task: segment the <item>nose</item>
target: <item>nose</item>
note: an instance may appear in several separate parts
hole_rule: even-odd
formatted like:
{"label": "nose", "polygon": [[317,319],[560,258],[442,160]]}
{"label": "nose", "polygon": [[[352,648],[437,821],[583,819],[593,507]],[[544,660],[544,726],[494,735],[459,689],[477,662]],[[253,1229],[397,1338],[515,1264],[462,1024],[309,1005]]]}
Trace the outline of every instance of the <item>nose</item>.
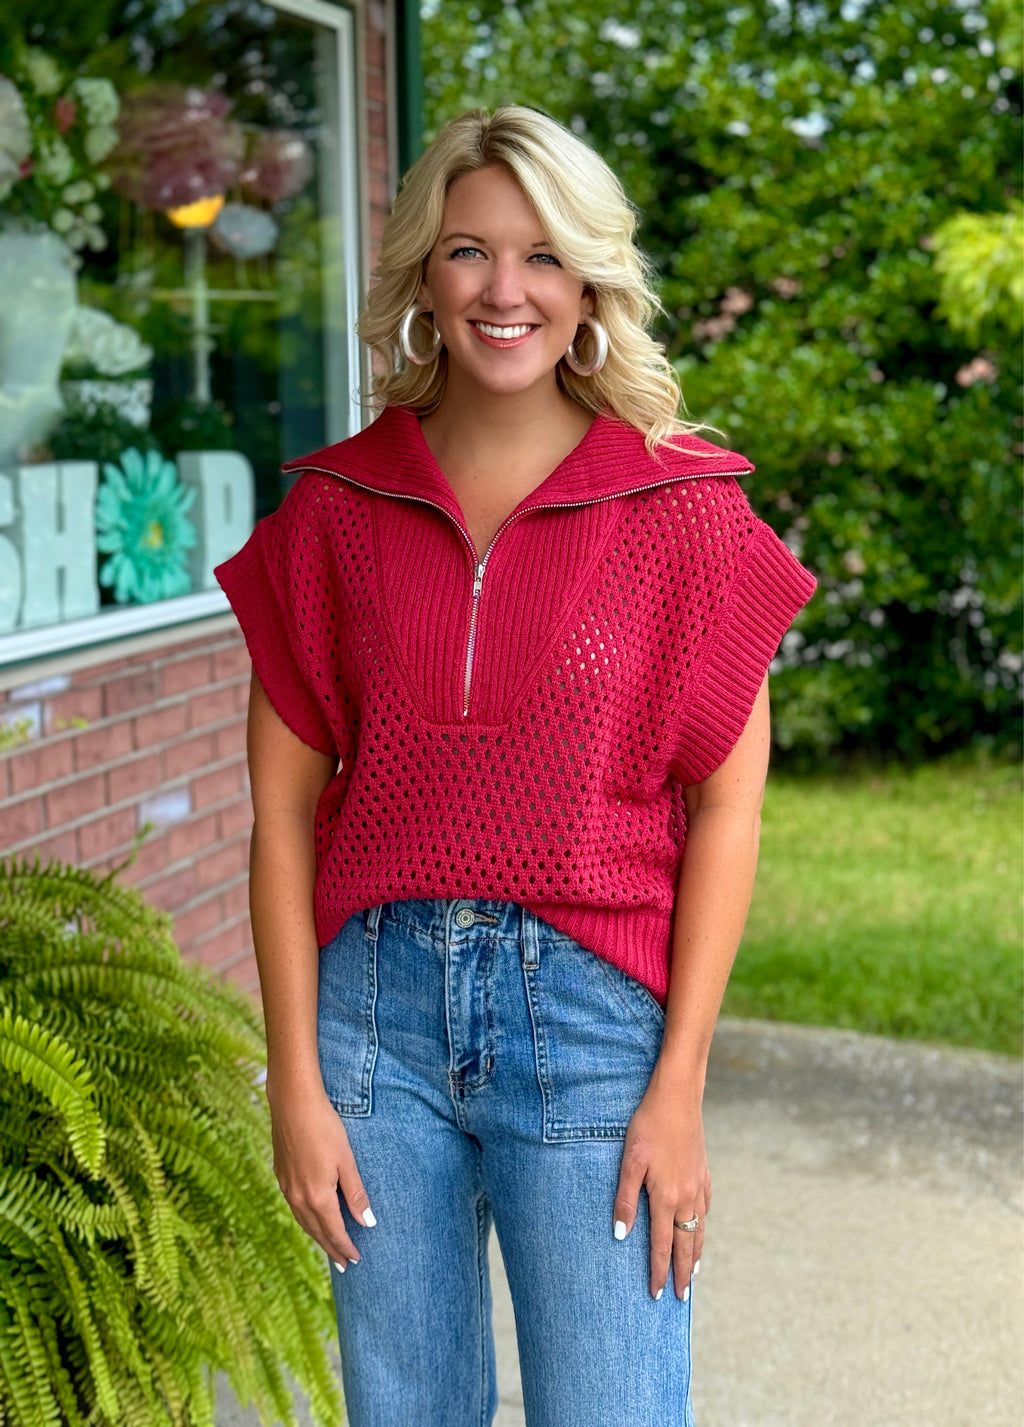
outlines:
{"label": "nose", "polygon": [[495,259],[489,273],[488,281],[482,295],[484,301],[489,305],[500,310],[507,310],[522,305],[524,298],[524,293],[521,275],[517,261],[512,256],[498,256]]}

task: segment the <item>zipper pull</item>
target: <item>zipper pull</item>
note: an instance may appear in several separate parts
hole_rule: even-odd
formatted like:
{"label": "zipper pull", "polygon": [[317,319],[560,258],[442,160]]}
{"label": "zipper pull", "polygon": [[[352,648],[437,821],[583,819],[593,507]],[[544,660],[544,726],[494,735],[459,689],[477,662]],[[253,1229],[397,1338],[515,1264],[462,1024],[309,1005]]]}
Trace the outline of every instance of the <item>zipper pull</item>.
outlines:
{"label": "zipper pull", "polygon": [[483,564],[476,566],[476,571],[472,594],[474,601],[479,597],[481,589],[484,570]]}

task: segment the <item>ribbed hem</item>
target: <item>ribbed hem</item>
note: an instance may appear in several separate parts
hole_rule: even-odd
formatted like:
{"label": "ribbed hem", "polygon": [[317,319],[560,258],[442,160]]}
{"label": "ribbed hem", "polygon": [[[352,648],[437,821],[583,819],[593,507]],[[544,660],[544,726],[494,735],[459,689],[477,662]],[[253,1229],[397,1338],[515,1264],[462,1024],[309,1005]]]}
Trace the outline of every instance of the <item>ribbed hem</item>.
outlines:
{"label": "ribbed hem", "polygon": [[522,902],[529,911],[640,982],[664,1005],[667,999],[669,978],[672,915],[643,908],[590,908],[551,903]]}
{"label": "ribbed hem", "polygon": [[255,672],[274,709],[293,733],[316,751],[332,756],[337,754],[336,740],[308,688],[292,651],[282,606],[264,555],[261,526],[257,526],[247,543],[238,553],[214,569],[214,574],[225,593],[242,630]]}
{"label": "ribbed hem", "polygon": [[709,642],[707,655],[691,681],[694,697],[684,710],[671,772],[683,785],[701,782],[721,765],[745,728],[759,689],[782,638],[794,618],[813,593],[815,581],[772,530],[764,526],[762,539],[751,553],[743,573],[737,577],[731,599]]}

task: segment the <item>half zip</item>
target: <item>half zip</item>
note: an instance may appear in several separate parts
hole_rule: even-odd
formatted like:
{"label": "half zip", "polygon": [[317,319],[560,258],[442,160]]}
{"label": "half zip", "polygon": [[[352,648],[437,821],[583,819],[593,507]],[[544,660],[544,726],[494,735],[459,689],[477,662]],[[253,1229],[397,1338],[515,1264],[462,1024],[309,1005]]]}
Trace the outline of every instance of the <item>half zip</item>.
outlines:
{"label": "half zip", "polygon": [[512,513],[495,533],[482,560],[477,565],[475,546],[466,529],[441,505],[425,497],[383,490],[356,480],[348,475],[325,467],[307,463],[298,463],[294,469],[298,472],[312,471],[344,480],[361,489],[400,500],[409,500],[425,504],[439,511],[452,521],[468,545],[474,564],[471,610],[464,679],[463,718],[468,718],[479,606],[486,564],[497,540],[514,521],[535,511],[566,508],[580,508],[686,480],[735,477],[748,474],[750,468],[740,471],[695,472],[691,475],[676,475],[629,489],[581,501],[551,502]]}

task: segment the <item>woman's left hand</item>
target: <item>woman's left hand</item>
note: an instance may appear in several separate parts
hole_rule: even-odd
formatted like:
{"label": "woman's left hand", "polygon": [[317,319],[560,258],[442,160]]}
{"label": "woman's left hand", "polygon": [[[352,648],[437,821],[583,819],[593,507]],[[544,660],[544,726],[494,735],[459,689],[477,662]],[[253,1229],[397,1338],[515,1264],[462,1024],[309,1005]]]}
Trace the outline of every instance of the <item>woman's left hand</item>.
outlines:
{"label": "woman's left hand", "polygon": [[[702,1251],[706,1215],[711,1203],[711,1178],[706,1155],[700,1101],[701,1087],[683,1087],[656,1067],[647,1090],[627,1129],[613,1215],[615,1236],[622,1239],[634,1226],[641,1185],[647,1189],[650,1223],[650,1293],[658,1298],[666,1285],[671,1264],[676,1295],[685,1301],[689,1296],[691,1275],[697,1271]],[[700,1221],[695,1232],[678,1228],[676,1224],[696,1220]]]}

